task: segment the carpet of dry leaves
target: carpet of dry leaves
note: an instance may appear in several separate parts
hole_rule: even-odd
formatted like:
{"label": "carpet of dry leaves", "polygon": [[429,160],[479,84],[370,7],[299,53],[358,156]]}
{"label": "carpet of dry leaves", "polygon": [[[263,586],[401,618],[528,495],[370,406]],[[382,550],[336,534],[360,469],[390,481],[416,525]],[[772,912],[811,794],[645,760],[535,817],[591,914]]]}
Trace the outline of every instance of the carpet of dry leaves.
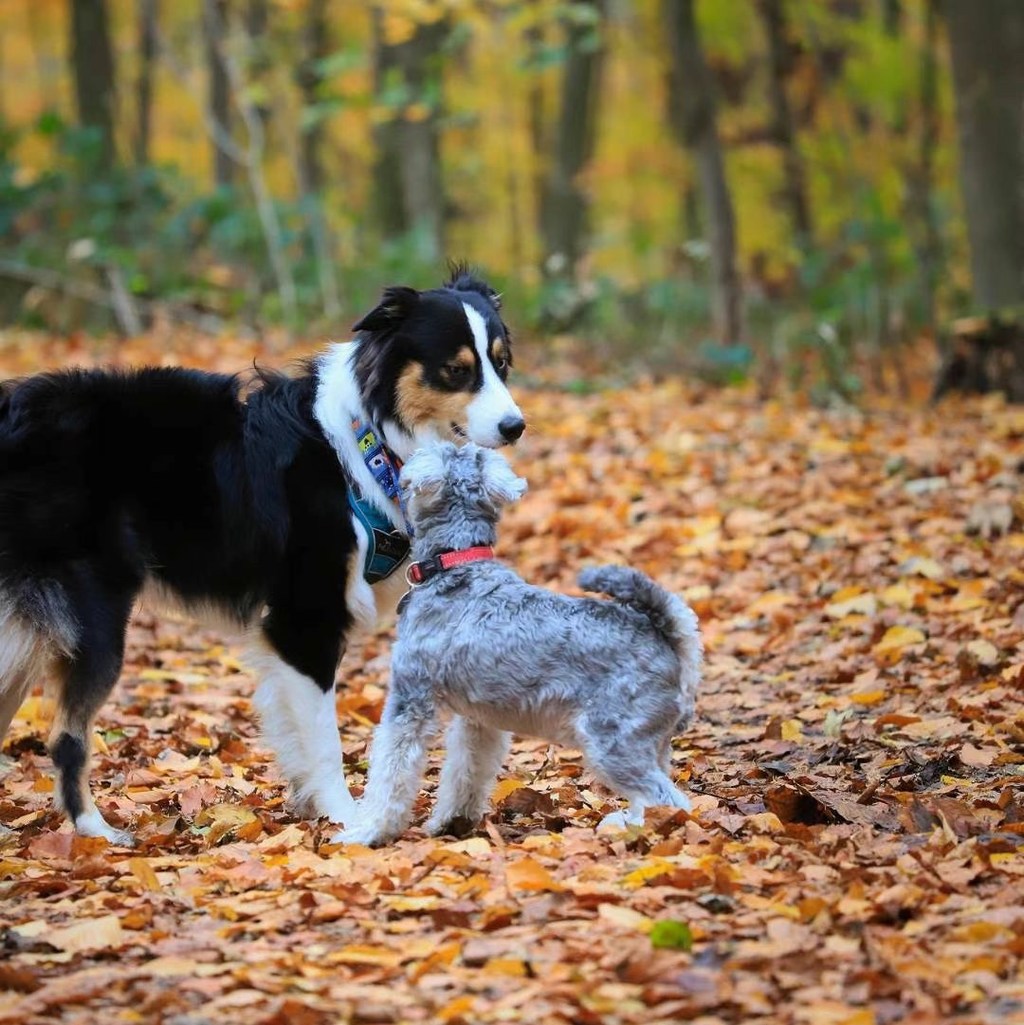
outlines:
{"label": "carpet of dry leaves", "polygon": [[[100,719],[93,782],[101,807],[140,837],[135,852],[112,851],[103,841],[74,840],[52,812],[44,697],[29,699],[6,741],[0,819],[14,830],[0,841],[0,1022],[318,1025],[334,1022],[722,1023],[771,1022],[824,1025],[1024,1022],[1024,543],[1014,482],[1024,451],[1024,412],[991,399],[943,404],[868,402],[866,410],[828,412],[670,381],[585,393],[565,386],[565,362],[550,350],[523,355],[532,375],[520,394],[531,428],[512,458],[532,490],[507,516],[499,553],[533,582],[569,590],[584,562],[628,561],[686,595],[701,617],[709,654],[698,722],[675,743],[678,777],[693,796],[693,814],[650,814],[645,830],[612,837],[593,831],[610,800],[583,772],[578,754],[534,741],[517,742],[486,827],[460,841],[426,839],[417,829],[384,851],[329,846],[327,827],[294,819],[252,720],[253,681],[232,643],[182,620],[135,615],[123,680]],[[3,374],[108,357],[241,367],[252,357],[246,343],[200,341],[160,354],[151,338],[110,349],[96,343],[18,337],[0,346]],[[387,680],[389,633],[385,629],[346,654],[337,699],[350,778],[358,789]]]}

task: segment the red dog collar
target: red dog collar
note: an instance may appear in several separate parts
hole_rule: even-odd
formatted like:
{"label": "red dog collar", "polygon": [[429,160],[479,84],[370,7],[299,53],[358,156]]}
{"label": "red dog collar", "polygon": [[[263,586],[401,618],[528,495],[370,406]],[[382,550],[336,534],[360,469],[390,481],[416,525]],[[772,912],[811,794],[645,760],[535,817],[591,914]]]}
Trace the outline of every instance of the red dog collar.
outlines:
{"label": "red dog collar", "polygon": [[462,564],[482,560],[490,560],[495,558],[493,548],[489,546],[477,546],[462,550],[443,553],[428,560],[412,563],[407,567],[406,578],[410,585],[415,586],[422,584],[436,575]]}

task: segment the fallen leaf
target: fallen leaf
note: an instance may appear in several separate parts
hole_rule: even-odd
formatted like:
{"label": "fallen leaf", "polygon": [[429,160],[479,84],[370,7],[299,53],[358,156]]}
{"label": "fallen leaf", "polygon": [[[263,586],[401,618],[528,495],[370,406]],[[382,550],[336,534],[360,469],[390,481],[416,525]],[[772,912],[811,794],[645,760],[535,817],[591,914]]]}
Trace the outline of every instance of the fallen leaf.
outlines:
{"label": "fallen leaf", "polygon": [[998,752],[992,749],[980,749],[969,743],[963,746],[960,751],[959,756],[960,761],[965,765],[975,767],[989,767],[993,762]]}
{"label": "fallen leaf", "polygon": [[549,871],[534,859],[528,857],[506,865],[506,877],[510,888],[527,891],[559,891],[563,889],[562,885],[551,875]]}
{"label": "fallen leaf", "polygon": [[693,947],[693,934],[688,924],[679,921],[668,919],[663,919],[653,923],[649,933],[652,947],[660,949],[672,949],[688,951]]}
{"label": "fallen leaf", "polygon": [[628,907],[616,904],[603,903],[598,906],[598,915],[601,920],[620,928],[644,932],[648,932],[654,923],[649,917]]}
{"label": "fallen leaf", "polygon": [[1000,660],[999,650],[989,641],[984,639],[977,639],[970,642],[966,645],[966,649],[970,654],[980,665],[988,667],[996,665]]}
{"label": "fallen leaf", "polygon": [[72,953],[119,947],[130,941],[122,929],[118,915],[111,914],[97,918],[84,920],[64,928],[50,929],[45,932],[46,942],[59,950]]}
{"label": "fallen leaf", "polygon": [[898,625],[889,628],[872,650],[876,658],[885,665],[900,659],[906,648],[923,643],[927,639],[920,629]]}

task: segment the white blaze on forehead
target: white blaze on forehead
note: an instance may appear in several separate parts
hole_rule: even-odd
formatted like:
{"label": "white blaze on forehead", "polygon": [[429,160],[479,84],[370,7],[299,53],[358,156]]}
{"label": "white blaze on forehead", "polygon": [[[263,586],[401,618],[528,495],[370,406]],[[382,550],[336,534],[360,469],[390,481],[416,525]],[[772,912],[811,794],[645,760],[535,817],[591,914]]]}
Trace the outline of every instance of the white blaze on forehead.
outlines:
{"label": "white blaze on forehead", "polygon": [[521,419],[522,415],[507,388],[498,375],[490,359],[488,338],[485,320],[481,314],[469,304],[463,302],[463,308],[472,334],[482,373],[482,384],[476,395],[468,405],[466,430],[470,440],[484,447],[496,447],[504,442],[499,429],[500,422],[509,417]]}

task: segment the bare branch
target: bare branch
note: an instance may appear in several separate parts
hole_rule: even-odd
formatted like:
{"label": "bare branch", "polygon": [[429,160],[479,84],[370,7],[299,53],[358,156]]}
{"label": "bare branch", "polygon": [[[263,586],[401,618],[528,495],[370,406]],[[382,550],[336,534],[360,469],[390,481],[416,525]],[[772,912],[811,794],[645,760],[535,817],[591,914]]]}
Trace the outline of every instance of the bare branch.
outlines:
{"label": "bare branch", "polygon": [[[69,279],[55,271],[28,265],[15,261],[0,259],[0,277],[56,292],[102,307],[116,310],[117,299],[112,293],[98,286]],[[133,297],[132,302],[136,308],[152,316],[164,315],[175,321],[187,324],[205,333],[218,334],[223,328],[223,321],[215,315],[199,312],[181,304]]]}
{"label": "bare branch", "polygon": [[[265,145],[265,137],[262,119],[248,96],[240,68],[235,60],[225,47],[217,45],[217,54],[222,63],[248,135],[247,157],[244,162],[257,208],[286,321],[290,326],[295,323],[297,311],[297,294],[293,274],[285,253],[281,228],[263,170],[262,161]],[[223,29],[213,0],[203,0],[203,14],[209,23],[211,38],[218,41],[223,40]]]}

